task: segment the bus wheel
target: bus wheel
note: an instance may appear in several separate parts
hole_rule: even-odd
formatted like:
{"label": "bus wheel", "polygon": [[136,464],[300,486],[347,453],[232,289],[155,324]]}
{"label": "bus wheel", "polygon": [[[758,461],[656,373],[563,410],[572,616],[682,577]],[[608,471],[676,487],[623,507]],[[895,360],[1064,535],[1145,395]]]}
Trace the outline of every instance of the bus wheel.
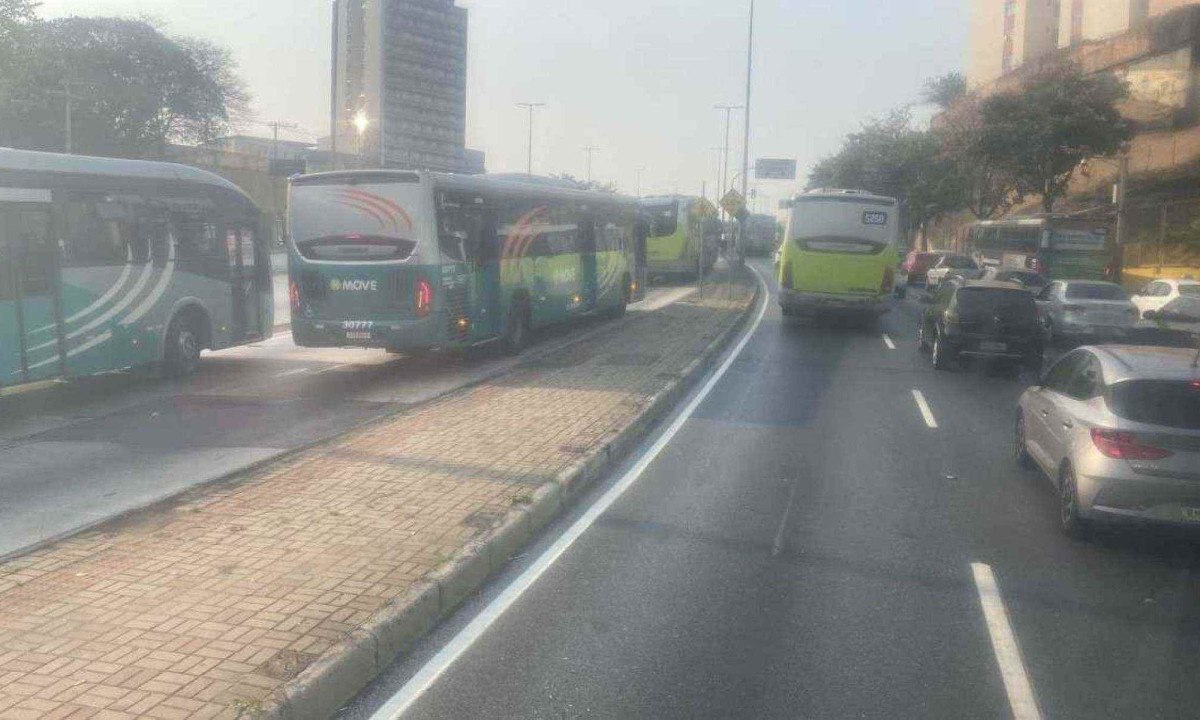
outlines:
{"label": "bus wheel", "polygon": [[167,332],[165,354],[165,373],[172,377],[181,377],[194,373],[198,367],[202,348],[202,340],[200,322],[194,315],[185,312],[176,317],[172,322]]}
{"label": "bus wheel", "polygon": [[522,301],[513,302],[509,315],[506,329],[502,341],[504,352],[510,355],[520,354],[525,348],[528,342],[529,327],[528,310],[526,304]]}
{"label": "bus wheel", "polygon": [[623,288],[620,299],[619,304],[610,310],[609,316],[615,319],[624,317],[627,311],[627,307],[631,300],[631,294],[630,279],[627,277],[623,279]]}

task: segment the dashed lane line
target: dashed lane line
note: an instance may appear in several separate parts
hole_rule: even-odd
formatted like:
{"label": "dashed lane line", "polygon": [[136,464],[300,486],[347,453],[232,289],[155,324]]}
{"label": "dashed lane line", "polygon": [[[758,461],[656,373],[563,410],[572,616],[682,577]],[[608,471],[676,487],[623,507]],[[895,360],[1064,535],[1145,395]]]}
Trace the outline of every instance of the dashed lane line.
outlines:
{"label": "dashed lane line", "polygon": [[936,429],[939,427],[931,408],[921,390],[913,389],[912,394],[916,403],[927,426],[932,429]]}
{"label": "dashed lane line", "polygon": [[1021,653],[991,567],[983,563],[972,563],[972,570],[976,587],[983,611],[995,657],[1000,668],[1014,720],[1041,720],[1041,715]]}

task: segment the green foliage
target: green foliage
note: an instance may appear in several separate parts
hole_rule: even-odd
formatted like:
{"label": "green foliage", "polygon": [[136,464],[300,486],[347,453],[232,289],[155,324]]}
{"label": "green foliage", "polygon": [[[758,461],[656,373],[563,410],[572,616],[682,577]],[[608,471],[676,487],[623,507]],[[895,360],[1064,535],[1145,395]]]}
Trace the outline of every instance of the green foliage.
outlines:
{"label": "green foliage", "polygon": [[944,110],[950,108],[969,93],[965,76],[957,72],[952,72],[945,75],[934,78],[925,83],[922,96],[925,101],[936,105]]}
{"label": "green foliage", "polygon": [[944,154],[939,138],[932,132],[913,128],[909,109],[899,109],[884,118],[870,121],[858,132],[851,134],[840,152],[819,162],[810,173],[808,186],[864,189],[878,194],[900,198],[907,206],[910,232],[916,230],[926,223],[963,206],[963,185],[954,162]]}
{"label": "green foliage", "polygon": [[72,94],[74,151],[87,154],[133,157],[158,156],[168,142],[203,142],[224,133],[246,108],[247,97],[227,52],[205,41],[187,38],[172,39],[144,21],[126,19],[75,17],[25,24],[28,40],[21,61],[0,66],[0,145],[60,152],[64,146],[66,92]]}
{"label": "green foliage", "polygon": [[977,219],[994,219],[1001,216],[1022,199],[1016,180],[1008,168],[983,150],[985,130],[981,113],[981,101],[976,95],[968,94],[943,113],[939,119],[937,134],[945,156],[954,167],[954,174],[962,184],[961,193],[963,204]]}
{"label": "green foliage", "polygon": [[1076,169],[1085,158],[1115,155],[1133,133],[1114,105],[1128,94],[1125,84],[1109,74],[1086,74],[1072,63],[1049,67],[1028,79],[1019,91],[998,94],[983,100],[980,107],[981,133],[978,146],[982,156],[1012,176],[1018,193],[1040,195],[1045,212],[1051,212],[1056,201],[1063,196]]}
{"label": "green foliage", "polygon": [[553,175],[552,177],[568,182],[578,189],[614,194],[618,193],[619,189],[615,183],[604,183],[594,180],[590,181],[577,179],[572,175],[567,173],[563,173],[558,175]]}

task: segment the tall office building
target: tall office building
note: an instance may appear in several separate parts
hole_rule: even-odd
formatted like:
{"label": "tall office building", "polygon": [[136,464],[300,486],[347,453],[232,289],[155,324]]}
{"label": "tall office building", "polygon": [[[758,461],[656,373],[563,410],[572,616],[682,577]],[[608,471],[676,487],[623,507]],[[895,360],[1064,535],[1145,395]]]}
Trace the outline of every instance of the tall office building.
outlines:
{"label": "tall office building", "polygon": [[461,172],[476,168],[479,159],[465,152],[467,39],[467,11],[450,0],[334,0],[334,87],[331,123],[337,127],[338,152],[360,156],[364,165]]}

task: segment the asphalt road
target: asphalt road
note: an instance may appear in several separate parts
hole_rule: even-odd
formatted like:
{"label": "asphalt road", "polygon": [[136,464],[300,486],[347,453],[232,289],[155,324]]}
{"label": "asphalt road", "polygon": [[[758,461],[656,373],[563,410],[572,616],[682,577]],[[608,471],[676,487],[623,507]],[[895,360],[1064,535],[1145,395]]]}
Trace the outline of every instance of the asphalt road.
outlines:
{"label": "asphalt road", "polygon": [[427,689],[408,706],[405,718],[1188,718],[1200,715],[1200,578],[1195,537],[1145,531],[1111,531],[1087,541],[1070,541],[1057,530],[1055,501],[1049,481],[1016,467],[1010,455],[1012,411],[1026,379],[995,377],[982,368],[936,373],[914,342],[919,305],[911,298],[877,324],[785,322],[773,301],[740,356],[637,480],[482,633],[474,630],[544,560],[544,553],[613,485],[600,487],[570,516],[558,523],[503,576],[343,711],[343,718],[387,717],[424,677]]}
{"label": "asphalt road", "polygon": [[[406,358],[371,350],[296,348],[286,328],[262,343],[205,355],[198,374],[182,380],[157,380],[134,373],[111,374],[42,388],[9,390],[0,396],[0,557],[101,521],[302,446],[333,436],[358,424],[416,404],[506,370],[545,351],[575,341],[600,327],[598,322],[574,329],[564,328],[543,332],[537,344],[521,358],[499,358],[485,352]],[[646,301],[630,307],[631,312],[649,312],[686,296],[690,288],[654,288]]]}

